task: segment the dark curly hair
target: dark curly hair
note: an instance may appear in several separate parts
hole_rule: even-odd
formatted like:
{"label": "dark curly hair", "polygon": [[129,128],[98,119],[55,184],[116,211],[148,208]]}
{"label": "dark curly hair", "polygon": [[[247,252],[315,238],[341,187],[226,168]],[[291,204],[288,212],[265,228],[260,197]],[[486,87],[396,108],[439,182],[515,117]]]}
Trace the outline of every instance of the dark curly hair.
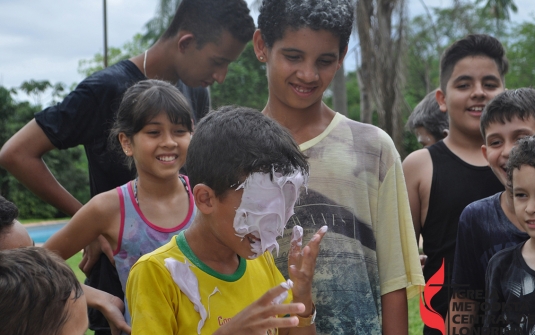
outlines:
{"label": "dark curly hair", "polygon": [[524,165],[530,166],[535,168],[535,136],[529,136],[519,140],[515,147],[511,150],[509,158],[506,166],[508,181],[508,186],[512,187],[512,177],[514,169],[520,169]]}
{"label": "dark curly hair", "polygon": [[353,17],[354,9],[349,0],[263,0],[258,19],[258,27],[261,31],[262,37],[268,48],[271,48],[276,41],[282,39],[285,33],[288,28],[295,30],[302,28],[309,28],[315,30],[326,30],[340,38],[340,53],[342,53],[348,44],[350,35],[353,27]]}
{"label": "dark curly hair", "polygon": [[487,57],[493,60],[496,64],[501,77],[502,82],[504,83],[504,77],[508,70],[508,61],[505,55],[505,49],[499,40],[489,35],[483,34],[472,34],[455,42],[446,49],[441,56],[440,65],[440,87],[443,92],[446,92],[447,84],[453,72],[454,67],[458,62],[466,57],[483,56]]}
{"label": "dark curly hair", "polygon": [[485,106],[480,119],[480,130],[484,140],[486,137],[486,131],[490,124],[497,123],[504,124],[507,122],[511,122],[515,117],[521,120],[525,120],[531,117],[535,119],[535,89],[531,88],[518,88],[520,89],[507,90],[497,95]]}
{"label": "dark curly hair", "polygon": [[191,31],[194,34],[199,50],[205,43],[210,42],[216,43],[219,39],[222,31],[226,30],[237,40],[245,44],[251,40],[255,29],[254,21],[250,15],[250,12],[244,0],[182,0],[170,25],[162,36],[162,40],[175,36],[181,30]]}
{"label": "dark curly hair", "polygon": [[0,197],[0,234],[6,229],[12,226],[19,213],[17,206],[12,202],[8,200],[1,196]]}

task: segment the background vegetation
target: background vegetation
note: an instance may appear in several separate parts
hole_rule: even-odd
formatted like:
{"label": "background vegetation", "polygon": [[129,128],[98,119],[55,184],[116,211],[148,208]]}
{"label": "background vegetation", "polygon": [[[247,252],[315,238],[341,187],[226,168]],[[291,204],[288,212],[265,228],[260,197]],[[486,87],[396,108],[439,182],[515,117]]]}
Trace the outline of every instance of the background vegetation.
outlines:
{"label": "background vegetation", "polygon": [[[403,126],[414,106],[430,91],[438,86],[438,66],[441,53],[452,42],[470,33],[487,33],[498,36],[506,47],[511,66],[506,78],[508,89],[532,86],[535,80],[535,22],[509,22],[507,14],[516,8],[512,1],[453,0],[449,8],[428,8],[426,13],[409,19],[398,12],[392,12],[393,24],[403,31],[402,65],[398,68],[403,74],[400,100],[403,108],[399,109],[398,121],[401,126],[402,137],[396,140],[402,157],[420,147],[415,138]],[[261,110],[267,100],[267,82],[265,74],[265,64],[258,62],[254,54],[252,44],[248,44],[238,61],[231,64],[224,84],[211,86],[212,108],[233,103]],[[51,104],[57,103],[74,85],[67,89],[65,83],[51,83],[47,81],[36,81],[29,79],[19,87],[9,89],[0,86],[0,146],[44,107],[42,103],[45,97],[53,98]],[[89,198],[87,163],[82,146],[66,150],[54,150],[43,157],[48,166],[63,185],[84,204]],[[146,24],[144,31],[134,35],[131,41],[120,47],[109,47],[108,63],[112,64],[141,53],[155,41],[169,21],[180,0],[161,0],[154,18]],[[0,167],[0,193],[18,204],[22,218],[51,218],[65,216],[36,197]],[[363,120],[361,104],[362,94],[365,84],[361,79],[362,57],[359,57],[357,72],[349,72],[342,76],[344,89],[347,97],[342,103],[334,101],[339,94],[332,88],[326,92],[324,100],[329,105],[345,106],[349,118]],[[86,76],[103,68],[103,54],[96,54],[92,59],[80,60],[78,72]],[[372,101],[370,122],[385,128],[385,113]],[[15,96],[18,91],[28,94],[30,101],[16,101]],[[360,44],[348,53],[349,58],[359,53]],[[386,0],[373,0],[371,5],[376,7]],[[396,25],[400,18],[405,18],[404,25]],[[406,0],[391,0],[394,6]],[[368,2],[372,0],[354,0]]]}

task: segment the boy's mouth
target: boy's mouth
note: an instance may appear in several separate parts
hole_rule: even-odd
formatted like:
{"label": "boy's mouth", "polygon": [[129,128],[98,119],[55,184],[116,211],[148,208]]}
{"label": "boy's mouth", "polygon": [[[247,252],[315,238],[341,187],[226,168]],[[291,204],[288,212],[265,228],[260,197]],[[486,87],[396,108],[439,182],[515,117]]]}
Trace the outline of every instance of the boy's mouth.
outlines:
{"label": "boy's mouth", "polygon": [[290,84],[297,93],[304,94],[309,94],[315,90],[317,88],[315,87],[305,87],[295,84]]}
{"label": "boy's mouth", "polygon": [[178,156],[176,155],[167,155],[163,156],[159,156],[156,158],[160,161],[166,162],[170,162],[176,159],[177,159]]}
{"label": "boy's mouth", "polygon": [[475,116],[479,116],[481,115],[483,110],[485,106],[471,106],[473,107],[469,107],[467,110],[471,115]]}
{"label": "boy's mouth", "polygon": [[245,237],[248,239],[249,243],[253,244],[257,241],[261,241],[261,239],[257,237],[251,233],[252,234],[247,234]]}

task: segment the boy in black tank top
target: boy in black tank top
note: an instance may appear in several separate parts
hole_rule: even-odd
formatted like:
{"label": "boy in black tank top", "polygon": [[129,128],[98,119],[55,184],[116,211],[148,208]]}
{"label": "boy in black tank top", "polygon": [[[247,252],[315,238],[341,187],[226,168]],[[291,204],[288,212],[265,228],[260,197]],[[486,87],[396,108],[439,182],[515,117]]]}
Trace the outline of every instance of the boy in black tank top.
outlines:
{"label": "boy in black tank top", "polygon": [[[459,217],[464,207],[472,202],[499,192],[503,187],[494,175],[481,151],[483,139],[479,130],[479,121],[483,108],[495,96],[504,91],[504,76],[508,68],[508,64],[503,47],[497,39],[487,35],[470,35],[451,45],[441,57],[440,89],[435,93],[442,112],[449,112],[449,135],[443,140],[428,148],[416,151],[409,155],[403,163],[415,231],[418,240],[422,233],[424,252],[428,257],[424,267],[424,276],[427,281],[438,271],[444,262],[444,284],[450,283],[452,265]],[[450,296],[449,288],[445,287],[434,296],[428,309],[438,312],[445,318]],[[431,328],[426,325],[423,334],[440,334],[440,330]]]}

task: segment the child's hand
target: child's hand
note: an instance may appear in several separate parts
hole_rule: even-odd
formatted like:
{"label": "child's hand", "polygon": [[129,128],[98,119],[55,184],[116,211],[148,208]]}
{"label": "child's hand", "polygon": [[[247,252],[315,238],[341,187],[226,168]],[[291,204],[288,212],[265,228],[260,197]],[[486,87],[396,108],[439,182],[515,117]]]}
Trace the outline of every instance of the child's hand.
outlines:
{"label": "child's hand", "polygon": [[298,325],[298,320],[296,316],[288,317],[275,317],[279,315],[289,315],[302,314],[305,310],[305,306],[301,303],[279,304],[274,304],[272,301],[288,289],[288,285],[278,285],[270,290],[261,297],[235,316],[227,323],[218,329],[213,335],[219,335],[230,334],[265,335],[269,329],[294,327]]}
{"label": "child's hand", "polygon": [[296,225],[292,234],[292,240],[288,257],[289,275],[294,284],[292,290],[294,302],[301,302],[305,304],[307,310],[301,315],[310,315],[312,312],[312,302],[311,291],[317,256],[320,248],[320,243],[327,230],[327,225],[320,228],[305,247],[301,249],[302,243],[302,228]]}

